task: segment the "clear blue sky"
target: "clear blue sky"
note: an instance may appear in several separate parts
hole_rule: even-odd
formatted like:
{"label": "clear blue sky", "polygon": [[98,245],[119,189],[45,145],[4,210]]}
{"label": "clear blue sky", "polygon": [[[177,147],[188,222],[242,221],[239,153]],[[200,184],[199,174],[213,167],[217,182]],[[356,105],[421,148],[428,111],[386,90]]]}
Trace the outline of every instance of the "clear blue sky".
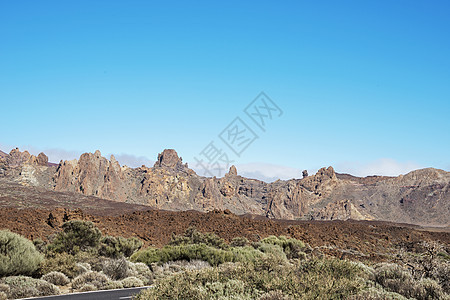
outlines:
{"label": "clear blue sky", "polygon": [[298,169],[312,169],[333,164],[340,171],[391,173],[393,168],[435,167],[450,170],[450,1],[246,1],[109,1],[2,1],[0,5],[0,76],[1,146],[76,153],[99,149],[104,153],[126,154],[153,159],[163,148],[174,148],[189,162],[237,116],[245,117],[242,111],[261,91],[265,91],[285,113],[271,123],[265,133],[255,130],[260,137],[235,161],[239,164],[266,163]]}

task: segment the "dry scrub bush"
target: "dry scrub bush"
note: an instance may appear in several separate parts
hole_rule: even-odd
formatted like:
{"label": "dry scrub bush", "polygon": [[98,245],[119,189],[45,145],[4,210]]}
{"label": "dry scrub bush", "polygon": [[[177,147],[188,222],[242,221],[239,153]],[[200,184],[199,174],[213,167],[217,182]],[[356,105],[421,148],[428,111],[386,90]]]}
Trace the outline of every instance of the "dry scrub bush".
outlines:
{"label": "dry scrub bush", "polygon": [[75,257],[66,253],[55,253],[50,257],[46,258],[41,264],[40,273],[45,274],[55,271],[63,273],[69,277],[69,278],[73,278],[79,274],[80,270],[77,266],[76,262]]}
{"label": "dry scrub bush", "polygon": [[259,299],[260,300],[291,300],[294,298],[284,295],[282,291],[278,290],[274,290],[276,291],[271,291],[262,295]]}
{"label": "dry scrub bush", "polygon": [[77,272],[78,274],[76,275],[80,275],[87,272],[91,271],[91,267],[89,263],[81,262],[80,263],[76,263]]}
{"label": "dry scrub bush", "polygon": [[9,276],[1,279],[1,283],[8,285],[10,289],[8,293],[8,298],[14,298],[12,299],[21,298],[34,297],[41,296],[58,295],[60,292],[58,288],[54,285],[50,283],[43,280],[33,278],[24,276]]}
{"label": "dry scrub bush", "polygon": [[198,270],[210,267],[210,264],[207,262],[199,260],[188,261],[182,260],[184,261],[173,261],[165,263],[161,265],[155,263],[151,265],[152,271],[153,269],[153,274],[156,279],[160,279],[178,273],[191,270]]}
{"label": "dry scrub bush", "polygon": [[230,244],[231,247],[244,247],[250,244],[247,238],[243,237],[234,237]]}
{"label": "dry scrub bush", "polygon": [[154,278],[153,273],[147,265],[143,263],[136,263],[128,262],[131,276],[132,276],[136,277],[143,281],[144,285],[148,285],[152,283]]}
{"label": "dry scrub bush", "polygon": [[10,292],[10,287],[6,284],[0,283],[0,292],[3,292],[7,294]]}
{"label": "dry scrub bush", "polygon": [[268,256],[254,263],[226,263],[215,268],[209,268],[197,271],[188,271],[167,278],[157,283],[154,288],[142,292],[136,299],[216,299],[225,295],[230,299],[256,299],[273,290],[279,290],[286,296],[296,299],[342,299],[359,292],[364,289],[366,280],[364,272],[358,267],[346,261],[334,260],[322,260],[300,261],[291,264],[286,261],[280,264],[279,259]]}
{"label": "dry scrub bush", "polygon": [[288,259],[304,259],[306,254],[302,251],[304,251],[306,247],[304,243],[302,241],[291,238],[288,238],[284,236],[277,237],[275,236],[270,236],[266,238],[261,240],[261,243],[276,245],[282,248]]}
{"label": "dry scrub bush", "polygon": [[58,286],[63,286],[69,284],[70,282],[69,278],[63,273],[55,271],[53,271],[51,272],[46,274],[41,277],[41,279]]}
{"label": "dry scrub bush", "polygon": [[168,245],[177,246],[181,245],[194,244],[204,244],[214,248],[226,250],[228,248],[228,244],[224,240],[213,233],[203,233],[199,231],[193,227],[189,227],[186,231],[184,235],[180,236],[173,235],[171,240]]}
{"label": "dry scrub bush", "polygon": [[145,285],[144,284],[139,278],[135,277],[128,277],[126,278],[121,280],[121,282],[124,288],[140,287]]}
{"label": "dry scrub bush", "polygon": [[371,287],[359,293],[360,294],[350,296],[347,300],[408,300],[405,297],[397,293],[387,291],[380,287]]}
{"label": "dry scrub bush", "polygon": [[415,280],[410,271],[396,264],[388,264],[384,263],[379,265],[375,268],[375,281],[388,290],[402,295],[408,298],[423,299],[449,299],[448,296],[444,292],[441,286],[434,279],[426,278],[419,280]]}
{"label": "dry scrub bush", "polygon": [[114,258],[118,258],[122,256],[129,257],[143,246],[143,242],[135,237],[128,238],[118,237],[106,236],[100,239],[100,245],[98,253],[103,256]]}
{"label": "dry scrub bush", "polygon": [[14,275],[32,275],[38,268],[43,259],[43,257],[36,249],[32,242],[24,237],[6,230],[0,230],[0,277]]}
{"label": "dry scrub bush", "polygon": [[102,269],[104,274],[105,274],[109,277],[114,280],[119,280],[127,277],[130,275],[129,264],[128,262],[124,257],[117,259],[108,259],[103,261],[103,267]]}
{"label": "dry scrub bush", "polygon": [[115,289],[122,289],[123,287],[123,285],[121,281],[110,281],[102,288],[106,290]]}
{"label": "dry scrub bush", "polygon": [[95,285],[91,284],[86,284],[83,286],[79,289],[78,288],[78,292],[82,292],[97,291],[98,289]]}
{"label": "dry scrub bush", "polygon": [[75,289],[79,289],[83,287],[84,285],[89,284],[94,285],[97,289],[102,287],[106,285],[109,280],[107,276],[104,274],[97,272],[93,271],[89,271],[89,272],[84,273],[75,278],[72,282],[72,287]]}
{"label": "dry scrub bush", "polygon": [[7,294],[3,292],[0,292],[0,300],[7,300]]}

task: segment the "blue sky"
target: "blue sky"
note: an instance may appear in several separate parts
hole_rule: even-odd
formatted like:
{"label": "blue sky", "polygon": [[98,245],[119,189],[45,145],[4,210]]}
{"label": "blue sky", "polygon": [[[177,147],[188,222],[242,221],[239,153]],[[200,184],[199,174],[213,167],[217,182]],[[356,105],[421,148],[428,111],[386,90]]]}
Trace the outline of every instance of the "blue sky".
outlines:
{"label": "blue sky", "polygon": [[419,167],[433,167],[450,170],[449,145],[450,120],[450,1],[248,1],[13,1],[1,1],[0,8],[0,106],[2,122],[0,148],[5,151],[14,146],[48,153],[51,159],[69,158],[99,149],[105,154],[114,153],[130,164],[153,160],[163,148],[173,148],[192,165],[194,158],[211,141],[238,115],[252,127],[242,110],[263,90],[283,111],[283,115],[270,121],[265,132],[253,127],[259,138],[234,160],[247,173],[258,172],[267,177],[295,177],[301,169],[315,170],[319,167],[333,165],[339,171],[360,175],[379,174],[395,175]]}

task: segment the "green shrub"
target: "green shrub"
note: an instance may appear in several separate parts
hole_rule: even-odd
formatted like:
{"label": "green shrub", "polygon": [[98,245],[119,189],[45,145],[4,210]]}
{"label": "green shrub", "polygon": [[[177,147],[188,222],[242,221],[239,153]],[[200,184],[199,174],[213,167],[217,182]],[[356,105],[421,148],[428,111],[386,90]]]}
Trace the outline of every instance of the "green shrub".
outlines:
{"label": "green shrub", "polygon": [[[249,246],[244,246],[246,247],[236,247],[230,248],[231,253],[232,251],[233,257],[232,261],[235,262],[254,262],[258,259],[263,257],[264,253],[259,250],[255,249],[254,248]],[[282,251],[280,252],[284,255]]]}
{"label": "green shrub", "polygon": [[63,231],[57,234],[55,238],[52,243],[48,245],[48,250],[60,253],[65,252],[71,254],[75,254],[80,251],[86,251],[90,248],[96,248],[99,244],[101,236],[101,232],[93,223],[89,221],[73,220],[64,223],[62,227]]}
{"label": "green shrub", "polygon": [[139,287],[144,286],[144,283],[139,278],[135,277],[128,277],[122,280],[121,281],[121,282],[124,288]]}
{"label": "green shrub", "polygon": [[36,249],[32,242],[24,237],[6,230],[0,230],[0,277],[12,275],[30,275],[36,271],[43,259],[43,257]]}
{"label": "green shrub", "polygon": [[289,297],[295,299],[344,299],[363,290],[365,286],[364,272],[358,267],[348,262],[334,259],[326,260],[297,261],[291,264],[286,261],[282,264],[269,255],[262,258],[254,263],[226,263],[214,268],[183,272],[159,281],[152,289],[141,292],[136,299],[218,299],[220,294],[225,299],[256,299],[272,291],[280,291],[284,297]]}
{"label": "green shrub", "polygon": [[60,293],[59,289],[54,285],[50,283],[40,279],[35,279],[30,277],[22,276],[12,276],[1,279],[1,283],[8,285],[10,289],[8,294],[8,298],[22,298],[42,296],[57,295]]}
{"label": "green shrub", "polygon": [[54,271],[63,273],[70,278],[74,278],[76,276],[80,273],[80,268],[77,266],[76,261],[74,256],[66,253],[57,253],[47,258],[41,263],[40,274],[46,274]]}
{"label": "green shrub", "polygon": [[200,232],[193,227],[191,227],[186,230],[185,235],[179,236],[174,235],[168,245],[177,246],[181,245],[194,244],[204,244],[214,248],[221,249],[228,249],[228,244],[224,240],[213,233],[204,233]]}
{"label": "green shrub", "polygon": [[100,241],[100,247],[98,253],[104,256],[114,258],[118,258],[122,256],[129,257],[134,253],[140,249],[143,245],[142,241],[135,237],[127,238],[120,237],[104,236]]}
{"label": "green shrub", "polygon": [[98,272],[92,271],[81,274],[72,281],[72,287],[75,289],[79,289],[88,284],[93,285],[97,288],[101,288],[106,285],[108,281],[108,277],[104,274]]}
{"label": "green shrub", "polygon": [[233,256],[232,252],[211,247],[204,244],[183,244],[185,245],[173,246],[166,246],[160,249],[149,248],[135,253],[131,258],[132,261],[137,262],[142,262],[148,265],[158,262],[162,263],[170,261],[184,260],[188,260],[188,261],[197,259],[205,261],[214,266],[216,266],[225,262],[230,262],[233,260]]}
{"label": "green shrub", "polygon": [[288,259],[293,259],[304,258],[304,254],[303,249],[305,249],[305,244],[301,241],[292,238],[288,238],[284,236],[277,237],[275,236],[270,236],[260,241],[262,243],[276,245],[281,247],[285,253]]}
{"label": "green shrub", "polygon": [[231,247],[244,247],[250,244],[247,238],[243,237],[234,237],[230,244]]}
{"label": "green shrub", "polygon": [[0,300],[7,300],[7,294],[4,292],[0,292]]}
{"label": "green shrub", "polygon": [[55,271],[53,271],[51,272],[46,274],[41,277],[41,279],[53,284],[57,286],[62,286],[66,285],[71,282],[70,281],[68,277],[63,273]]}

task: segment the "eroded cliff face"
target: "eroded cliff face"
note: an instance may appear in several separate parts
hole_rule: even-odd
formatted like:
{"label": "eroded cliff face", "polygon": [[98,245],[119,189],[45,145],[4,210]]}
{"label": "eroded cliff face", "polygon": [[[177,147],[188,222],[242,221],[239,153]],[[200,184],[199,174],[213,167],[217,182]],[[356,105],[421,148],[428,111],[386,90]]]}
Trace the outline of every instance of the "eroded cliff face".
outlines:
{"label": "eroded cliff face", "polygon": [[298,179],[268,183],[239,176],[237,168],[233,165],[223,178],[208,178],[199,176],[183,162],[174,149],[167,149],[160,153],[153,167],[130,168],[121,165],[112,155],[109,160],[103,157],[100,152],[82,154],[79,160],[61,161],[57,167],[49,166],[47,157],[43,154],[36,156],[15,149],[9,154],[1,154],[0,159],[0,176],[17,181],[23,184],[57,191],[78,193],[88,196],[94,196],[115,201],[143,204],[154,208],[172,210],[189,210],[210,211],[216,209],[223,210],[227,209],[236,214],[252,214],[281,219],[313,219],[322,220],[369,219],[435,225],[449,225],[450,205],[450,173],[440,170],[430,169],[418,170],[399,177],[374,177],[360,178],[343,174],[336,174],[332,167],[322,168],[314,175]]}

